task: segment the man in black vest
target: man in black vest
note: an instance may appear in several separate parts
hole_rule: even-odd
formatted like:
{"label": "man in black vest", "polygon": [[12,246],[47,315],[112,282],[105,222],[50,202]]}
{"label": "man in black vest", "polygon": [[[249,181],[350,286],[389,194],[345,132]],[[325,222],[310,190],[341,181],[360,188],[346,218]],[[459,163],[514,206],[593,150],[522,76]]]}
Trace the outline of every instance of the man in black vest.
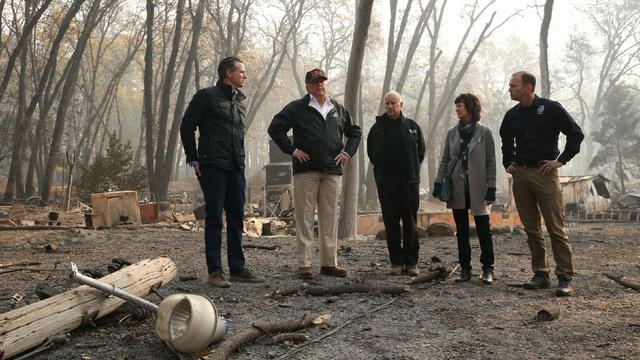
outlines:
{"label": "man in black vest", "polygon": [[[411,276],[417,276],[419,272],[418,268],[419,242],[417,234],[417,214],[419,203],[420,166],[425,154],[425,142],[420,128],[414,120],[405,117],[402,113],[403,102],[400,94],[392,90],[384,96],[385,114],[378,116],[368,135],[367,142],[367,152],[370,160],[374,167],[374,175],[378,191],[378,195],[381,206],[383,220],[387,236],[387,242],[391,265],[391,274],[398,275],[404,272]],[[400,219],[402,219],[402,240],[401,242]]]}
{"label": "man in black vest", "polygon": [[[245,196],[245,183],[244,123],[246,108],[243,101],[246,97],[238,89],[243,87],[247,77],[243,62],[234,55],[221,60],[218,69],[219,79],[215,86],[199,90],[192,99],[183,117],[180,130],[187,163],[194,169],[204,195],[206,205],[205,250],[208,272],[208,284],[217,287],[228,287],[232,284],[225,277],[221,263],[221,231],[223,226],[222,211],[225,210],[227,223],[227,257],[231,281],[252,282],[263,282],[263,279],[245,268],[245,260],[241,244],[242,239]],[[199,131],[198,145],[196,150],[195,131],[197,127]]]}

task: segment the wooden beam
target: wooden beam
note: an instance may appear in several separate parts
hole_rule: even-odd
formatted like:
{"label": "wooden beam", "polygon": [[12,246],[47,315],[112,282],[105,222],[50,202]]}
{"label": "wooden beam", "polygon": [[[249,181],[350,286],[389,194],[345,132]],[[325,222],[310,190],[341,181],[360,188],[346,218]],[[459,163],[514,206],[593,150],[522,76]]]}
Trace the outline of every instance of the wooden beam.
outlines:
{"label": "wooden beam", "polygon": [[[6,359],[41,344],[47,337],[78,328],[85,320],[92,320],[105,316],[123,304],[125,300],[111,296],[91,287],[83,285],[47,299],[32,304],[0,315],[0,359]],[[99,280],[111,284],[131,294],[142,297],[173,279],[177,273],[176,265],[168,258],[157,258],[144,260],[103,277]]]}

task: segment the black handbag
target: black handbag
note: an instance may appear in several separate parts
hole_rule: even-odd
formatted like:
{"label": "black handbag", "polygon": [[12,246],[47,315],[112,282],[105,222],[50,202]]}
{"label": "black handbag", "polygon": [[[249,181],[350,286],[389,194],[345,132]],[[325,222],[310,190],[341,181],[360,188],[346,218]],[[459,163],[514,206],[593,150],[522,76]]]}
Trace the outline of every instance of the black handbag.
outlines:
{"label": "black handbag", "polygon": [[440,200],[444,202],[447,202],[451,200],[453,188],[452,182],[450,174],[446,174],[442,181],[442,183],[440,195]]}
{"label": "black handbag", "polygon": [[453,186],[451,177],[459,159],[459,156],[458,158],[454,164],[450,172],[447,173],[442,180],[441,190],[439,199],[444,202],[447,202],[451,200],[453,191]]}

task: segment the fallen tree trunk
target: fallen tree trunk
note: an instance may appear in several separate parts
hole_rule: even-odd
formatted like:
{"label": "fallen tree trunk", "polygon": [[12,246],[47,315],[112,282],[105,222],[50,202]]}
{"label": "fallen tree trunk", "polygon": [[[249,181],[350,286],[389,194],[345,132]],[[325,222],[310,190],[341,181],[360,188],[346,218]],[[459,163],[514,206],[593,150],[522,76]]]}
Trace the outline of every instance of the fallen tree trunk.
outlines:
{"label": "fallen tree trunk", "polygon": [[[48,337],[77,328],[86,320],[92,320],[105,316],[123,304],[125,300],[111,296],[88,286],[82,286],[21,308],[0,315],[0,359],[5,359],[25,351],[40,344]],[[147,259],[127,267],[101,278],[100,281],[111,284],[127,292],[137,296],[144,296],[173,279],[176,274],[176,265],[168,258],[158,258],[153,260]]]}
{"label": "fallen tree trunk", "polygon": [[605,276],[610,279],[625,287],[638,291],[640,291],[640,284],[637,284],[629,282],[625,280],[623,280],[621,276],[616,276],[608,273],[604,273],[604,277]]}
{"label": "fallen tree trunk", "polygon": [[276,333],[286,331],[293,331],[305,328],[313,325],[322,323],[327,315],[315,315],[306,317],[301,320],[272,322],[257,324],[225,340],[214,352],[210,358],[214,360],[225,360],[237,349],[243,345],[251,342],[263,335]]}

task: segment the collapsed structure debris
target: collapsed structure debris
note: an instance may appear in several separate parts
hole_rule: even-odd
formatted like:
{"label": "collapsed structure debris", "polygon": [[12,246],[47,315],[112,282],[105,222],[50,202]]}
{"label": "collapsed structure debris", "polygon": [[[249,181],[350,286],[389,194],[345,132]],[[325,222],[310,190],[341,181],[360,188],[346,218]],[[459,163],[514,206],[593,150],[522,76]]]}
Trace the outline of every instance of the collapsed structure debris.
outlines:
{"label": "collapsed structure debris", "polygon": [[272,139],[269,139],[269,164],[265,165],[265,183],[263,199],[264,211],[262,216],[269,217],[281,217],[283,212],[287,211],[293,207],[293,175],[291,162],[291,158],[288,154],[284,154],[275,143]]}
{"label": "collapsed structure debris", "polygon": [[295,235],[295,230],[293,221],[286,222],[277,218],[272,218],[252,217],[244,221],[244,233],[248,236],[254,238],[271,235]]}
{"label": "collapsed structure debris", "polygon": [[137,191],[117,191],[117,192],[97,193],[91,194],[91,200],[93,212],[85,213],[87,228],[91,228],[96,229],[102,227],[109,227],[121,224],[141,225]]}
{"label": "collapsed structure debris", "polygon": [[0,206],[0,231],[31,230],[69,230],[70,226],[63,226],[59,218],[60,213],[56,211],[46,211],[46,216],[42,215],[45,209],[22,204],[16,204],[9,206]]}
{"label": "collapsed structure debris", "polygon": [[17,224],[11,218],[11,213],[13,209],[13,207],[9,206],[0,206],[0,226],[17,226]]}
{"label": "collapsed structure debris", "polygon": [[560,176],[559,179],[562,189],[564,206],[567,214],[582,213],[590,214],[607,209],[611,206],[610,195],[606,183],[610,180],[599,174],[594,175],[578,176]]}
{"label": "collapsed structure debris", "polygon": [[616,207],[622,209],[640,209],[640,193],[627,193],[619,198],[616,202]]}
{"label": "collapsed structure debris", "polygon": [[[221,339],[226,333],[228,325],[218,314],[217,309],[212,301],[203,296],[191,294],[173,294],[163,299],[159,306],[122,290],[113,285],[82,275],[78,270],[75,264],[71,263],[72,272],[69,280],[93,287],[103,292],[125,300],[130,304],[134,304],[147,310],[158,314],[155,329],[158,336],[180,352],[191,353],[201,351],[211,343]],[[155,289],[151,287],[151,292],[158,294]]]}

